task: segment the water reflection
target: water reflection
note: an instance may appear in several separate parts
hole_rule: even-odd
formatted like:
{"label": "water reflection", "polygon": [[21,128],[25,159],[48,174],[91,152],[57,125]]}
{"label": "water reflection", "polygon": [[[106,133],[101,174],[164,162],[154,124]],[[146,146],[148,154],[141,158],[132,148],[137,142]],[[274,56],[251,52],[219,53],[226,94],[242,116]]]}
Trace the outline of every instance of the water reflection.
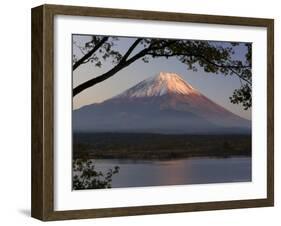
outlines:
{"label": "water reflection", "polygon": [[92,161],[98,171],[104,172],[112,168],[117,165],[120,167],[120,172],[112,177],[111,188],[126,187],[133,187],[152,186],[169,185],[192,184],[217,183],[228,182],[238,182],[251,181],[251,157],[232,157],[230,158],[190,158],[186,159],[158,161],[140,160],[118,160],[114,159],[100,160],[92,160]]}

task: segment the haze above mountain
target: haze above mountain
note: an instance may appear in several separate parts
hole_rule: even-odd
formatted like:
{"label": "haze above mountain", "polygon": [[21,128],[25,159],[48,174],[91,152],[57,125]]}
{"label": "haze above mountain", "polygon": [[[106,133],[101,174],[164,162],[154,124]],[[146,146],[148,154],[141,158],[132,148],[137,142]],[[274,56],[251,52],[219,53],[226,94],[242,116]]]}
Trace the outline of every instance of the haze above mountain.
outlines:
{"label": "haze above mountain", "polygon": [[173,73],[162,72],[157,75],[144,80],[120,94],[101,103],[92,104],[73,111],[73,127],[74,131],[87,132],[137,132],[141,133],[148,132],[152,133],[191,134],[198,134],[251,133],[251,122],[236,115],[215,103],[185,81],[180,75]]}

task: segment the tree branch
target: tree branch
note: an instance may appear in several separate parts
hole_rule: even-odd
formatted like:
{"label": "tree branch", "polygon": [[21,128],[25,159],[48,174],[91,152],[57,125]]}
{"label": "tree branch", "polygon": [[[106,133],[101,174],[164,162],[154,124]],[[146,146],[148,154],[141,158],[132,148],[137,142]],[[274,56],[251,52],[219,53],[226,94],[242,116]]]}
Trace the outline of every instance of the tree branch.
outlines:
{"label": "tree branch", "polygon": [[101,41],[94,46],[92,50],[91,50],[87,53],[75,63],[72,67],[73,71],[79,67],[80,65],[84,63],[84,61],[91,57],[108,39],[108,37],[103,37]]}
{"label": "tree branch", "polygon": [[[178,53],[166,54],[150,53],[146,54],[149,55],[157,57],[165,57],[182,56],[190,56],[199,57],[205,60],[207,59],[200,55],[190,54],[176,54]],[[249,68],[252,66],[250,65],[243,65],[239,66],[235,65],[229,65],[217,64],[213,62],[209,61],[207,62],[210,63],[214,65],[215,66],[225,68],[229,68],[227,69],[234,68]]]}
{"label": "tree branch", "polygon": [[[156,57],[162,57],[185,56],[192,56],[197,57],[202,59],[208,63],[213,65],[217,67],[222,67],[227,68],[233,73],[237,75],[238,77],[246,82],[251,85],[251,82],[246,79],[235,71],[234,69],[239,67],[235,65],[221,65],[213,62],[205,58],[204,56],[196,54],[190,54],[168,53],[160,53],[150,52],[153,51],[157,51],[157,49],[162,49],[167,47],[171,45],[176,42],[175,40],[171,41],[168,42],[161,46],[157,46],[157,45],[151,43],[148,47],[142,50],[138,53],[128,59],[128,58],[133,51],[136,47],[136,46],[143,40],[139,38],[135,40],[135,41],[129,48],[117,65],[107,72],[99,76],[89,80],[79,85],[73,89],[73,97],[75,96],[84,90],[109,78],[124,68],[128,66],[135,61],[146,55],[150,55]],[[248,67],[250,66],[246,66],[244,67]]]}
{"label": "tree branch", "polygon": [[122,61],[126,61],[129,56],[140,42],[142,41],[142,38],[140,38],[136,39],[136,40],[130,47],[124,55],[121,60]]}
{"label": "tree branch", "polygon": [[233,69],[238,68],[248,68],[252,66],[248,65],[243,65],[239,66],[233,65],[229,65],[217,64],[209,60],[203,56],[202,55],[190,54],[179,54],[175,53],[167,54],[149,53],[146,55],[150,55],[154,57],[165,57],[182,56],[192,56],[201,58],[208,63],[213,65],[217,67],[225,68],[229,69],[232,73],[236,74],[239,78],[246,82],[250,85],[251,85],[251,82],[243,77]]}
{"label": "tree branch", "polygon": [[[123,58],[121,60],[118,65],[117,65],[109,71],[99,76],[89,80],[79,85],[73,89],[73,97],[75,96],[84,90],[107,79],[111,77],[119,71],[128,66],[135,61],[140,58],[144,56],[149,49],[147,48],[140,51],[140,52],[129,59],[124,61]],[[125,57],[126,53],[124,56]]]}
{"label": "tree branch", "polygon": [[252,85],[252,83],[248,80],[246,79],[234,70],[233,69],[231,66],[226,65],[226,66],[218,64],[215,63],[207,59],[203,56],[201,55],[196,56],[199,57],[200,57],[208,63],[209,63],[217,67],[224,67],[228,68],[231,72],[235,74],[241,79],[250,85]]}
{"label": "tree branch", "polygon": [[174,54],[176,53],[168,54],[163,54],[151,53],[146,54],[149,55],[153,57],[170,57],[183,55],[185,54]]}

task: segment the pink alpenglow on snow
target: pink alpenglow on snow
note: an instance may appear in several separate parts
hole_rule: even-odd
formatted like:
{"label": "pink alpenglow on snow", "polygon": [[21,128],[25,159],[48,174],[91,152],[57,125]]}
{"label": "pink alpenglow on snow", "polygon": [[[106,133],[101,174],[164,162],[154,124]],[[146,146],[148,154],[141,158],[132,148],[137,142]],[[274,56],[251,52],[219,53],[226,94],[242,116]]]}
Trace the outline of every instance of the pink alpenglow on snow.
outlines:
{"label": "pink alpenglow on snow", "polygon": [[119,97],[142,97],[157,96],[161,96],[167,94],[180,94],[184,95],[195,94],[200,95],[200,92],[198,91],[185,81],[177,74],[175,73],[165,72],[161,72],[155,76],[142,81],[133,87],[127,90],[118,96]]}

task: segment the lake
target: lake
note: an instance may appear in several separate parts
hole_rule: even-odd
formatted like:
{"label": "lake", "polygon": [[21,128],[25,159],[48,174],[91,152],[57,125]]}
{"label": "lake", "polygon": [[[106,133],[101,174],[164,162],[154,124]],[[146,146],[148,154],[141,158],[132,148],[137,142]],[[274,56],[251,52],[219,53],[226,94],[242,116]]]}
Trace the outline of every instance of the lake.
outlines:
{"label": "lake", "polygon": [[129,160],[107,159],[102,159],[92,160],[97,170],[105,172],[109,169],[113,169],[116,165],[120,167],[119,173],[112,176],[112,188],[131,187],[153,186],[170,185],[193,184],[218,183],[229,182],[242,182],[251,181],[251,157],[237,157],[219,158],[197,157],[192,158],[171,160]]}

